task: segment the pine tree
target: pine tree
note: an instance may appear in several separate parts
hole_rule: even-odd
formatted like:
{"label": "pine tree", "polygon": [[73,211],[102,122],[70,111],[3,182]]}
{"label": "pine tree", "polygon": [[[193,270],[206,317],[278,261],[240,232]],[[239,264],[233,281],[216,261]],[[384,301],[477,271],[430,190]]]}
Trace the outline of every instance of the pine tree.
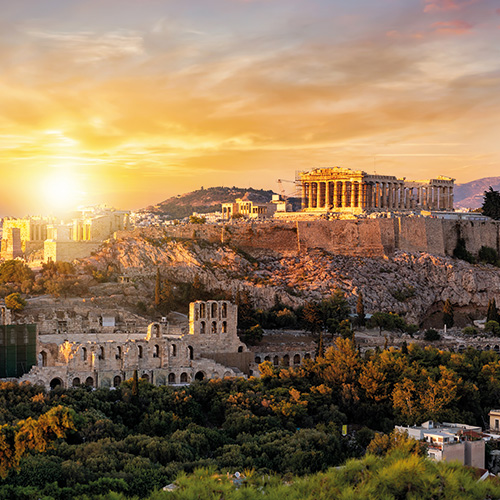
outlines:
{"label": "pine tree", "polygon": [[364,326],[366,321],[366,317],[365,314],[363,296],[362,291],[360,291],[358,295],[357,303],[356,308],[357,318],[357,322],[359,326]]}
{"label": "pine tree", "polygon": [[161,280],[160,271],[158,267],[157,270],[155,288],[155,293],[154,302],[155,308],[159,306],[161,302]]}
{"label": "pine tree", "polygon": [[494,298],[493,298],[489,300],[487,314],[486,320],[487,322],[491,321],[495,321],[500,324],[500,320],[498,312],[496,306],[496,302]]}
{"label": "pine tree", "polygon": [[133,397],[137,397],[139,393],[138,373],[137,369],[136,371],[135,369],[133,373],[132,384],[132,395]]}
{"label": "pine tree", "polygon": [[484,191],[484,195],[482,209],[483,214],[495,220],[500,220],[500,195],[499,191],[493,190],[494,189],[490,186],[488,191]]}
{"label": "pine tree", "polygon": [[317,340],[317,348],[316,357],[324,357],[324,353],[325,351],[324,346],[323,335],[321,331],[319,332],[319,336]]}
{"label": "pine tree", "polygon": [[445,303],[443,307],[443,321],[447,328],[451,328],[454,324],[454,314],[453,307],[449,299],[446,299]]}

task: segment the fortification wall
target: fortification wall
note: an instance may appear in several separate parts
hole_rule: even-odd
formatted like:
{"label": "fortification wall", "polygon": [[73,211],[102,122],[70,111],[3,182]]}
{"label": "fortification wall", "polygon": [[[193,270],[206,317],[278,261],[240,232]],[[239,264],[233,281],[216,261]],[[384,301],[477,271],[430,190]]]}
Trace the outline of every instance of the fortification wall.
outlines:
{"label": "fortification wall", "polygon": [[[396,217],[390,218],[329,221],[325,220],[282,222],[274,222],[250,224],[206,225],[201,226],[185,225],[168,227],[162,230],[151,229],[137,233],[152,237],[167,236],[174,238],[201,239],[212,242],[222,242],[231,244],[249,253],[265,251],[289,256],[315,249],[322,249],[326,251],[343,255],[379,257],[392,254],[397,250],[412,252],[425,252],[437,255],[452,255],[459,238],[464,238],[467,250],[476,255],[482,245],[494,248],[500,253],[500,223],[492,221],[485,222],[436,219],[423,217]],[[130,236],[135,233],[119,232],[118,237]]]}

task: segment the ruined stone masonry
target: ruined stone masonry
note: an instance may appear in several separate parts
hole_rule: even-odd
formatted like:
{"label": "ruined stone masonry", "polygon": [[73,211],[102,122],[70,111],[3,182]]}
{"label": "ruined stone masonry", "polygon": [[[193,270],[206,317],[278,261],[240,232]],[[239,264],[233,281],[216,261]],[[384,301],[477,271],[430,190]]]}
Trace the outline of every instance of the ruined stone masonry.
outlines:
{"label": "ruined stone masonry", "polygon": [[320,168],[298,174],[302,192],[302,210],[307,211],[332,211],[339,212],[346,211],[358,214],[368,210],[377,210],[392,211],[421,209],[426,210],[438,210],[449,211],[453,210],[453,193],[454,179],[447,177],[439,176],[435,179],[416,181],[409,181],[404,178],[399,179],[393,176],[370,174],[360,170],[356,171],[346,168],[335,167],[331,168]]}
{"label": "ruined stone masonry", "polygon": [[[98,340],[96,336],[89,335],[90,339],[86,341],[45,342],[39,335],[38,346],[38,365],[20,379],[52,388],[59,386],[68,387],[83,384],[94,387],[113,387],[132,377],[136,369],[139,377],[157,385],[170,384],[185,384],[197,380],[232,376],[251,375],[250,369],[255,357],[237,337],[237,306],[227,301],[198,301],[190,304],[189,333],[169,333],[167,324],[151,323],[147,328],[147,334],[141,338],[130,334],[124,339],[113,339],[113,334],[101,335],[105,340]],[[72,332],[67,332],[69,339]]]}

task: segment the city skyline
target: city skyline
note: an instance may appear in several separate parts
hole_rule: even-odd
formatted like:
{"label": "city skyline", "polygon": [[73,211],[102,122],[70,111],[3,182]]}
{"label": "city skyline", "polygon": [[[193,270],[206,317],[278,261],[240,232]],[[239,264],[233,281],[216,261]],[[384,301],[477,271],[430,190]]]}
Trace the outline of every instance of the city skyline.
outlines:
{"label": "city skyline", "polygon": [[3,69],[0,98],[0,215],[20,216],[103,202],[125,209],[139,208],[203,186],[231,185],[278,190],[276,179],[293,179],[297,170],[336,166],[418,179],[447,175],[461,183],[484,177],[500,175],[499,127],[500,87],[500,10],[493,0],[398,0],[340,2],[328,0],[211,0],[195,1],[127,0],[25,1],[21,3],[1,0],[0,62]]}

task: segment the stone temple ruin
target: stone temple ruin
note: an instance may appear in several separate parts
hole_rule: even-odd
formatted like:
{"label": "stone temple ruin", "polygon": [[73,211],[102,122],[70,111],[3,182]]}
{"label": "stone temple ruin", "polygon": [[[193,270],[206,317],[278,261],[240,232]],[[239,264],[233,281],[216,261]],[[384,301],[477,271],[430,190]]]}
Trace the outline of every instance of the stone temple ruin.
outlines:
{"label": "stone temple ruin", "polygon": [[182,333],[170,333],[166,323],[150,323],[144,336],[127,334],[125,339],[113,340],[113,333],[100,335],[107,340],[98,340],[97,335],[88,335],[93,340],[54,342],[42,341],[43,335],[38,338],[38,362],[29,373],[18,379],[51,388],[83,385],[106,388],[118,386],[122,381],[132,378],[136,370],[139,377],[157,385],[170,384],[186,384],[196,380],[233,376],[252,375],[250,368],[255,357],[237,337],[237,306],[227,301],[198,301],[190,304],[189,331]]}

